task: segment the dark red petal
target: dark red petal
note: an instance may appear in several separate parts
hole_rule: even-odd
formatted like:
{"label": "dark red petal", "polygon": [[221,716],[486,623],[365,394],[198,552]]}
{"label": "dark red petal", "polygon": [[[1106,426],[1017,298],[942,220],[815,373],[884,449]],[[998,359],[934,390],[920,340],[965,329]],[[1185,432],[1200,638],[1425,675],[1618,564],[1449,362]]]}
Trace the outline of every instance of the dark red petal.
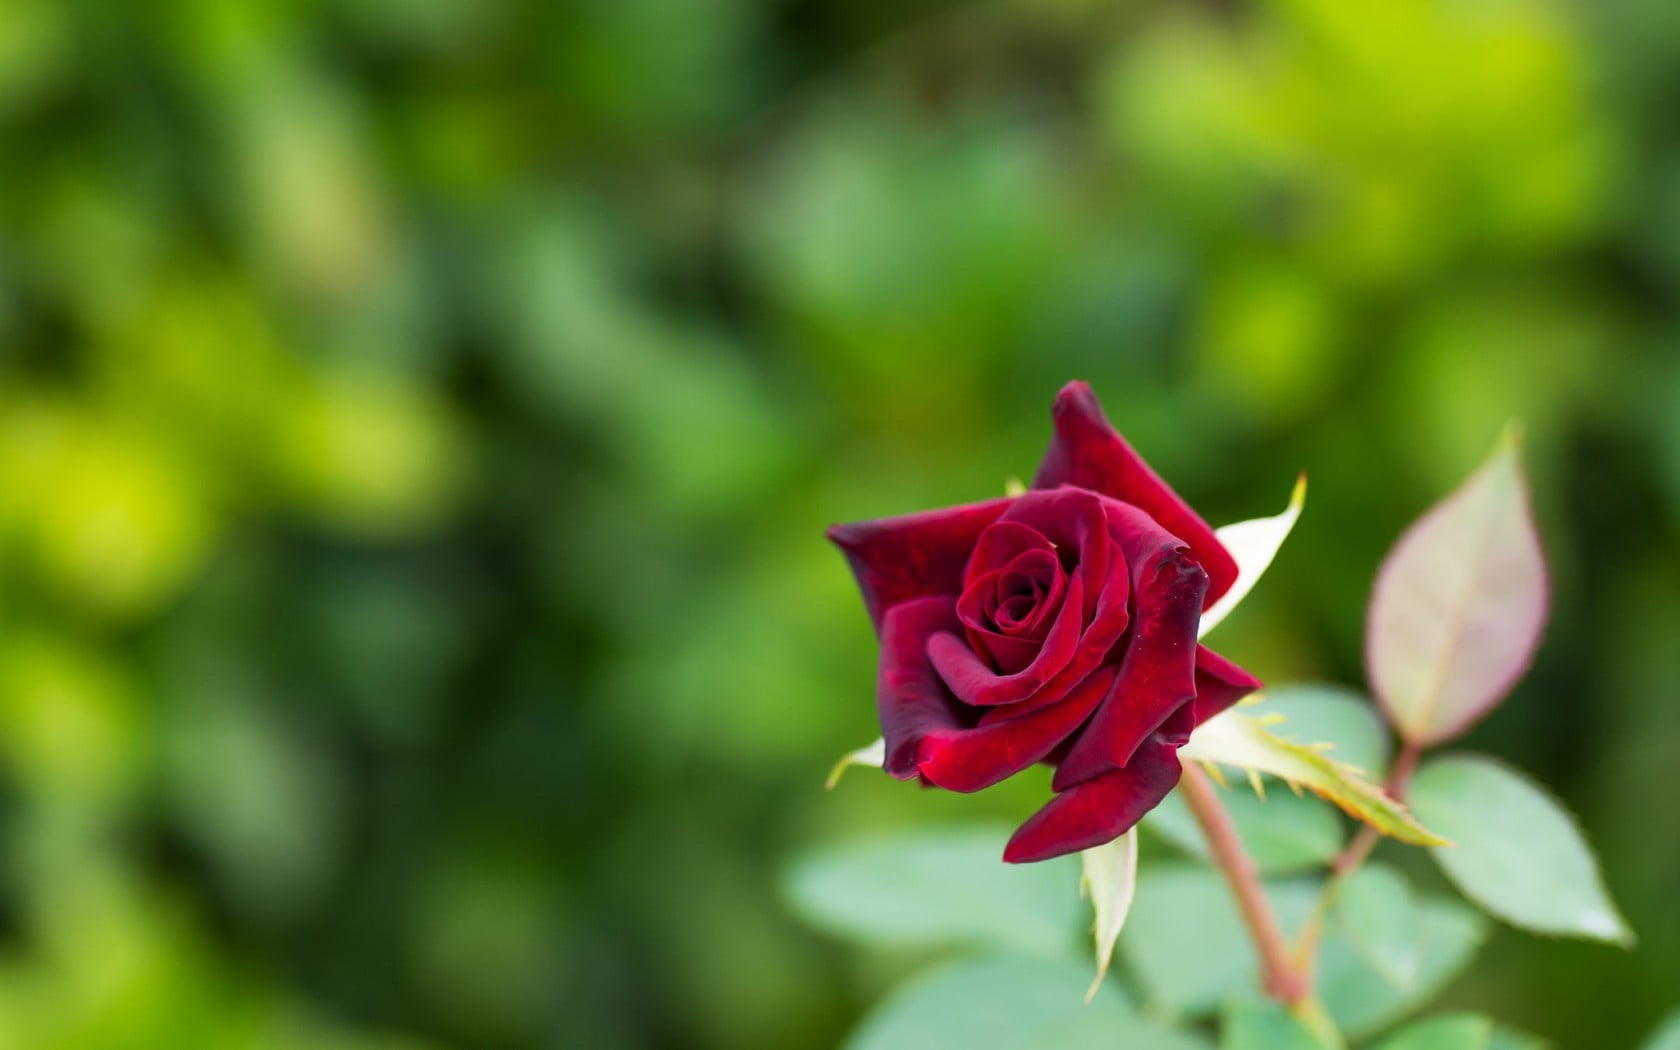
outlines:
{"label": "dark red petal", "polygon": [[[1065,547],[1077,544],[1078,559],[1068,577],[1060,611],[1045,640],[1045,653],[1051,654],[1014,676],[996,676],[977,659],[953,646],[936,640],[929,652],[944,679],[960,699],[980,706],[1009,705],[1009,710],[988,712],[981,720],[986,723],[1016,716],[1059,701],[1105,660],[1127,628],[1130,585],[1126,556],[1109,521],[1109,506],[1122,506],[1084,490],[1067,488],[1024,495],[1005,517],[1012,522],[1018,516]],[[1071,653],[1050,646],[1065,643],[1065,632],[1078,634]],[[1070,619],[1084,617],[1076,632],[1069,630]],[[1131,514],[1147,519],[1134,508],[1124,508]]]}
{"label": "dark red petal", "polygon": [[879,633],[886,611],[898,603],[931,596],[959,594],[967,562],[982,531],[1005,511],[1013,500],[1004,498],[884,519],[832,526],[827,536],[842,549],[851,565],[873,624]]}
{"label": "dark red petal", "polygon": [[1052,785],[1058,792],[1127,765],[1140,744],[1173,714],[1196,696],[1195,661],[1197,628],[1207,581],[1206,573],[1185,551],[1182,544],[1136,507],[1110,503],[1111,526],[1131,568],[1136,609],[1117,685],[1058,766]]}
{"label": "dark red petal", "polygon": [[1033,481],[1033,489],[1047,489],[1066,484],[1090,489],[1143,509],[1168,531],[1184,540],[1193,556],[1208,573],[1210,584],[1204,601],[1210,605],[1227,591],[1238,575],[1236,564],[1206,523],[1136,453],[1107,420],[1088,384],[1077,381],[1068,383],[1058,395],[1054,408],[1055,435]]}
{"label": "dark red petal", "polygon": [[1204,646],[1198,646],[1196,665],[1196,698],[1194,703],[1195,723],[1199,725],[1262,686],[1262,682],[1244,669]]}
{"label": "dark red petal", "polygon": [[1054,547],[1070,574],[1083,576],[1086,584],[1082,615],[1089,622],[1102,592],[1098,586],[1107,574],[1111,546],[1103,499],[1093,492],[1066,486],[1055,490],[1029,492],[1018,498],[999,520],[999,527],[1026,525],[1044,536]]}
{"label": "dark red petal", "polygon": [[[958,616],[967,627],[982,631],[995,630],[1017,636],[1029,635],[1042,640],[1051,619],[1059,609],[1065,582],[1065,575],[1053,551],[1046,549],[1021,552],[1003,567],[978,574],[971,573],[958,600]],[[1006,601],[1025,602],[1020,612],[1006,627],[1009,614],[1005,607]],[[1031,591],[1009,599],[1004,598],[1007,587],[1030,586]]]}
{"label": "dark red petal", "polygon": [[1126,832],[1173,789],[1181,773],[1176,744],[1160,732],[1140,746],[1127,766],[1085,782],[1057,795],[1018,829],[1006,847],[1003,860],[1012,863],[1034,862],[1102,845]]}
{"label": "dark red petal", "polygon": [[1115,671],[1106,668],[1093,674],[1066,696],[1063,701],[1022,716],[972,729],[940,729],[929,732],[921,740],[919,769],[926,779],[951,791],[970,792],[989,787],[1043,759],[1089,716],[1114,683]]}
{"label": "dark red petal", "polygon": [[927,655],[949,689],[962,701],[972,705],[985,706],[1012,703],[1032,695],[1066,668],[1078,649],[1082,624],[1079,617],[1082,580],[1076,575],[1069,579],[1061,611],[1031,663],[1021,670],[1008,674],[999,674],[982,662],[961,632],[935,634],[928,640]]}
{"label": "dark red petal", "polygon": [[930,732],[963,728],[959,706],[934,671],[926,655],[927,638],[957,626],[953,601],[946,596],[911,600],[891,606],[883,620],[881,650],[877,684],[877,703],[885,747],[884,771],[902,780],[916,777],[922,738]]}
{"label": "dark red petal", "polygon": [[985,572],[1002,567],[1026,552],[1037,550],[1054,554],[1055,546],[1047,537],[1029,525],[1005,518],[988,527],[982,532],[973,549],[965,577],[966,584]]}

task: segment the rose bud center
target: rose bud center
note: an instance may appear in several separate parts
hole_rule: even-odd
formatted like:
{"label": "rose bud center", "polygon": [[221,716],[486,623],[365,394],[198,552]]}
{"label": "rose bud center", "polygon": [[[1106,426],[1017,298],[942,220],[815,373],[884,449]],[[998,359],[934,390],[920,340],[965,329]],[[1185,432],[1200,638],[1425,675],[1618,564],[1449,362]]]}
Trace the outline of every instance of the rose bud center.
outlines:
{"label": "rose bud center", "polygon": [[967,582],[956,606],[973,651],[997,672],[1011,675],[1031,663],[1060,610],[1068,576],[1054,545],[1035,530],[1015,523],[998,523],[991,544],[984,544],[969,567]]}

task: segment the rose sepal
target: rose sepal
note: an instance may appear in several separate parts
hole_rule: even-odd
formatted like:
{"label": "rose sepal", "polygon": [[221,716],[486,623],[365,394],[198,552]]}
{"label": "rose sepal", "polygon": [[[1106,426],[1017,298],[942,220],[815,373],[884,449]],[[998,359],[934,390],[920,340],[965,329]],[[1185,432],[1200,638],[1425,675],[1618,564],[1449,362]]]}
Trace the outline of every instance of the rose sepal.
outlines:
{"label": "rose sepal", "polygon": [[1228,616],[1231,611],[1245,598],[1268,568],[1299,517],[1304,505],[1307,481],[1306,474],[1298,475],[1286,508],[1277,515],[1232,523],[1215,530],[1215,535],[1237,563],[1237,578],[1228,591],[1203,613],[1198,628],[1198,639],[1204,637]]}
{"label": "rose sepal", "polygon": [[828,791],[834,789],[847,769],[855,765],[867,766],[878,769],[883,767],[885,760],[885,738],[878,738],[873,742],[843,755],[832,767],[825,782],[825,787]]}
{"label": "rose sepal", "polygon": [[1106,974],[1119,936],[1133,901],[1137,881],[1138,853],[1137,831],[1135,827],[1110,842],[1081,851],[1082,874],[1080,884],[1081,892],[1091,899],[1094,911],[1094,942],[1097,971],[1085,997],[1087,1005],[1094,998]]}
{"label": "rose sepal", "polygon": [[1325,753],[1334,746],[1327,743],[1296,743],[1271,730],[1285,720],[1281,714],[1250,714],[1254,706],[1263,702],[1263,693],[1199,725],[1178,753],[1183,760],[1203,762],[1216,774],[1218,765],[1226,765],[1246,770],[1259,791],[1259,774],[1277,775],[1298,793],[1303,787],[1341,807],[1347,814],[1400,841],[1423,846],[1448,846],[1452,843],[1426,829],[1403,805],[1389,796],[1382,788],[1366,780],[1359,769],[1332,759]]}

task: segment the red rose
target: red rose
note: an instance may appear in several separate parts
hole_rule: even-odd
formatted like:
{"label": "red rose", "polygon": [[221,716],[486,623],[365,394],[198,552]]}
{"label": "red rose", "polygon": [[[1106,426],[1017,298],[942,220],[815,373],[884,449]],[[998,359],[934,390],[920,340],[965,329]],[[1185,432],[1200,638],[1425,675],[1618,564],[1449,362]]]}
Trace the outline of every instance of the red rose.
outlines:
{"label": "red rose", "polygon": [[1036,861],[1106,843],[1127,831],[1172,789],[1181,774],[1177,752],[1195,726],[1259,686],[1255,677],[1196,642],[1201,613],[1233,585],[1238,567],[1209,526],[1144,463],[1107,421],[1088,385],[1075,381],[1060,391],[1054,408],[1055,436],[1029,491],[1022,495],[829,529],[852,567],[881,643],[877,699],[885,746],[884,769],[893,776],[964,792],[982,790],[1040,761],[1054,765],[1053,799],[1016,831],[1004,852],[1007,862]]}

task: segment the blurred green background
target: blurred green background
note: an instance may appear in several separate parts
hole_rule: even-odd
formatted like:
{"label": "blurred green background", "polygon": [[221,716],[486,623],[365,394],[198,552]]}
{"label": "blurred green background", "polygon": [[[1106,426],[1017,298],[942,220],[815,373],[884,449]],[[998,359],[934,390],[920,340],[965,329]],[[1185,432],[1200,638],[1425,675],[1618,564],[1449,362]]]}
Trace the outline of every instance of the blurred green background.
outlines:
{"label": "blurred green background", "polygon": [[1086,377],[1131,440],[1215,523],[1276,512],[1300,468],[1313,478],[1306,515],[1264,585],[1225,629],[1220,647],[1268,679],[1360,682],[1362,605],[1377,561],[1404,524],[1471,470],[1509,417],[1523,420],[1557,602],[1536,671],[1470,741],[1538,773],[1580,814],[1641,943],[1633,953],[1500,931],[1450,1002],[1475,1003],[1564,1047],[1631,1045],[1680,994],[1680,839],[1672,809],[1680,718],[1680,8],[1666,0],[1265,0],[1258,2],[835,0],[0,1],[0,1046],[26,1048],[829,1047],[911,959],[859,955],[798,922],[775,892],[782,857],[845,831],[1029,812],[1042,784],[956,798],[856,773],[832,796],[820,789],[831,759],[873,737],[873,639],[843,563],[820,537],[828,523],[986,497],[1036,466],[1059,385]]}

